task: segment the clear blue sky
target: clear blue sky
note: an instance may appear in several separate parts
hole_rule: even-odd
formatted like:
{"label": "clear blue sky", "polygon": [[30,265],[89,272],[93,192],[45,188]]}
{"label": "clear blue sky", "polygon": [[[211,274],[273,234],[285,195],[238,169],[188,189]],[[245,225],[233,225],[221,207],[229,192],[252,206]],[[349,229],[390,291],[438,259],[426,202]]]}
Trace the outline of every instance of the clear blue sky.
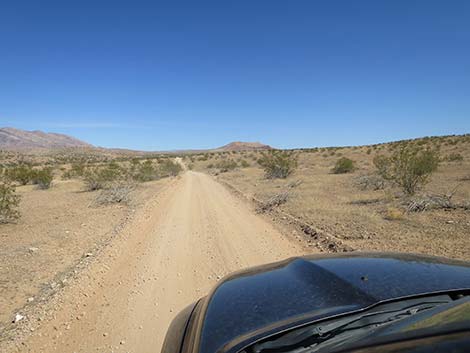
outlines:
{"label": "clear blue sky", "polygon": [[152,150],[215,147],[234,140],[261,141],[277,147],[296,147],[363,144],[428,135],[470,133],[470,0],[438,1],[426,0],[316,1],[310,0],[164,1],[33,1],[3,1],[0,7],[0,125],[67,133],[97,145]]}

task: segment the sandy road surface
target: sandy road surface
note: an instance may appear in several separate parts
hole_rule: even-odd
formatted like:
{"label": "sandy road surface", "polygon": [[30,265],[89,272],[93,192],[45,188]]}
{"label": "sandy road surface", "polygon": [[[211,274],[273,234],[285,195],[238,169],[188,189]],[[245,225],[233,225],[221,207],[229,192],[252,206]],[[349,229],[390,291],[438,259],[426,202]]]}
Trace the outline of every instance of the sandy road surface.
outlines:
{"label": "sandy road surface", "polygon": [[188,171],[142,208],[123,232],[122,236],[106,249],[77,283],[65,287],[53,318],[42,323],[31,338],[16,350],[24,352],[159,352],[169,322],[179,310],[206,293],[225,274],[245,267],[273,261],[308,252],[297,243],[282,235],[272,225],[252,212],[248,206],[207,175]]}

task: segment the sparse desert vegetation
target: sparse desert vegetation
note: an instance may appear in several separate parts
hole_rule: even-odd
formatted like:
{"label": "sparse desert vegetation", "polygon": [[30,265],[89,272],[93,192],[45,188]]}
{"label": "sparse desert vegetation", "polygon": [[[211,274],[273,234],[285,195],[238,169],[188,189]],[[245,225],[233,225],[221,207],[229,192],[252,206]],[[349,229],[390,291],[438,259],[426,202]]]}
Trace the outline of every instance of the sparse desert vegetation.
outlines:
{"label": "sparse desert vegetation", "polygon": [[92,256],[115,237],[137,209],[151,200],[185,169],[206,173],[254,203],[254,211],[287,229],[298,242],[315,251],[334,252],[356,250],[403,251],[469,259],[470,235],[470,135],[419,139],[367,146],[331,147],[291,150],[219,150],[176,154],[99,152],[95,150],[65,150],[36,154],[1,151],[0,232],[2,239],[0,274],[3,280],[0,286],[0,305],[6,309],[0,315],[0,323],[8,323],[17,308],[24,305],[27,298],[46,297],[62,286],[66,271]]}
{"label": "sparse desert vegetation", "polygon": [[[470,135],[431,137],[367,146],[339,147],[306,149],[292,151],[256,152],[241,151],[235,154],[219,153],[201,161],[195,160],[194,170],[213,172],[210,166],[228,159],[239,164],[241,160],[251,161],[250,167],[244,168],[237,167],[216,176],[219,180],[232,186],[248,198],[260,201],[259,208],[262,212],[282,211],[311,226],[320,234],[333,237],[350,248],[362,250],[378,250],[414,252],[467,259],[470,248],[470,216],[468,212],[470,196],[469,170]],[[301,181],[294,189],[288,189],[288,184]],[[318,242],[317,237],[311,237],[310,242]],[[293,155],[297,161],[287,163]]]}
{"label": "sparse desert vegetation", "polygon": [[50,155],[17,153],[2,151],[0,182],[0,235],[1,239],[0,258],[0,332],[11,319],[14,309],[25,305],[25,299],[39,293],[43,296],[61,287],[61,278],[65,278],[65,272],[74,267],[109,241],[132,214],[134,209],[152,197],[175,176],[182,171],[181,165],[174,161],[174,156],[125,156],[118,154],[99,157],[94,154],[68,157],[55,151]]}
{"label": "sparse desert vegetation", "polygon": [[16,194],[15,189],[10,183],[6,182],[0,182],[0,224],[10,223],[15,221],[19,218],[20,214],[18,210],[20,200],[20,196]]}
{"label": "sparse desert vegetation", "polygon": [[269,179],[278,178],[285,179],[296,169],[297,165],[297,157],[294,153],[290,151],[285,151],[273,150],[262,154],[262,156],[258,159],[258,163],[264,170],[266,178],[271,178]]}

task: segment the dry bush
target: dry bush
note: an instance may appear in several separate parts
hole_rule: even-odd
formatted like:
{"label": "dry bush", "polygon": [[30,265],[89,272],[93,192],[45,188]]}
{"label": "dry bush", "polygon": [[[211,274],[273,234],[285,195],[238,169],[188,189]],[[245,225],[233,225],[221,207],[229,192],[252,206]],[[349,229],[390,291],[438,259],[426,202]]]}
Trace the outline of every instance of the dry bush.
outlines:
{"label": "dry bush", "polygon": [[412,146],[406,146],[394,152],[391,157],[377,156],[374,159],[374,165],[376,166],[378,174],[385,179],[390,181],[401,187],[404,192],[408,195],[413,195],[417,190],[428,182],[431,175],[437,169],[439,161],[439,155],[437,150],[425,149]]}
{"label": "dry bush", "polygon": [[452,199],[455,194],[460,186],[459,183],[451,192],[444,194],[423,195],[418,197],[415,197],[405,202],[407,212],[422,212],[433,209],[455,209],[459,207],[465,208],[464,205],[460,205],[453,202]]}
{"label": "dry bush", "polygon": [[363,190],[383,190],[386,186],[386,180],[384,180],[381,176],[373,174],[369,175],[362,175],[358,177],[354,180],[355,185],[360,189]]}
{"label": "dry bush", "polygon": [[418,197],[412,199],[407,202],[406,207],[407,212],[422,212],[433,209],[454,209],[455,207],[450,198],[444,195],[426,195]]}
{"label": "dry bush", "polygon": [[271,197],[267,200],[261,203],[259,207],[257,208],[257,212],[261,213],[266,212],[272,211],[274,208],[279,206],[287,202],[290,196],[290,192],[286,190],[279,193]]}
{"label": "dry bush", "polygon": [[20,196],[15,194],[15,189],[10,183],[6,182],[0,182],[0,224],[15,222],[20,216],[18,209],[20,200]]}
{"label": "dry bush", "polygon": [[264,168],[266,178],[285,178],[291,174],[296,169],[298,164],[297,157],[293,152],[276,150],[271,151],[263,154],[261,158],[258,160],[258,164]]}
{"label": "dry bush", "polygon": [[109,185],[104,189],[100,191],[95,200],[95,203],[99,205],[104,205],[118,203],[128,203],[130,200],[130,196],[131,192],[135,189],[135,184],[127,182],[121,181],[117,181],[119,182],[114,182]]}
{"label": "dry bush", "polygon": [[351,172],[355,169],[354,162],[354,161],[348,158],[344,157],[338,159],[333,168],[332,171],[335,174],[342,174]]}

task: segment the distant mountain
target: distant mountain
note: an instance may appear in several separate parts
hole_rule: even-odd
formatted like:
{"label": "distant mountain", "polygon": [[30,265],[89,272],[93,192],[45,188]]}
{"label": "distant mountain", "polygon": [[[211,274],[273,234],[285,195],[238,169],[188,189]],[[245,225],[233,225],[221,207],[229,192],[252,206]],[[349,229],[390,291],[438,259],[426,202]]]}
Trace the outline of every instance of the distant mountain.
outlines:
{"label": "distant mountain", "polygon": [[257,142],[245,142],[235,141],[237,142],[232,142],[228,144],[218,148],[215,150],[222,151],[235,151],[254,150],[268,150],[273,148],[268,145],[267,145]]}
{"label": "distant mountain", "polygon": [[48,133],[40,131],[27,131],[19,129],[4,127],[6,128],[0,128],[0,149],[14,150],[37,149],[50,149],[59,148],[82,147],[93,147],[92,145],[72,137],[63,134],[53,133]]}

